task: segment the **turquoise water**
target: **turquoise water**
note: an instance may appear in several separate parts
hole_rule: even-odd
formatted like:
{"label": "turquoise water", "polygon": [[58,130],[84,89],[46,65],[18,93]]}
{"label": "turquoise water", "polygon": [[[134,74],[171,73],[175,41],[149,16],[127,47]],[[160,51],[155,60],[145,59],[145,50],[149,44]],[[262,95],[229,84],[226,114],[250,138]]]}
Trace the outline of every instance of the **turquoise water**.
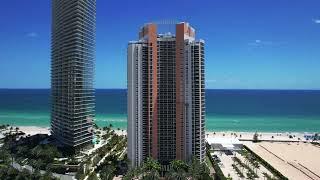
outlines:
{"label": "turquoise water", "polygon": [[[284,91],[248,90],[206,90],[206,129],[213,131],[257,131],[272,132],[276,131],[287,132],[320,132],[320,91]],[[45,89],[37,90],[3,90],[0,90],[0,124],[7,124],[25,126],[41,126],[45,127],[50,125],[50,91]],[[127,123],[126,118],[126,90],[99,90],[96,91],[96,123],[100,126],[105,126],[111,124],[116,128],[126,128]]]}

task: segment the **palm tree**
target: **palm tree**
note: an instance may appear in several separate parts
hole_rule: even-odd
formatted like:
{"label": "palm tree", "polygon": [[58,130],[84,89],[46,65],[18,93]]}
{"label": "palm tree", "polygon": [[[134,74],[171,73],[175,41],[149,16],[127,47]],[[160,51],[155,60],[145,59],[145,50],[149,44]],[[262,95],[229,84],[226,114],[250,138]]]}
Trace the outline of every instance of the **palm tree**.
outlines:
{"label": "palm tree", "polygon": [[233,179],[230,175],[229,173],[228,176],[226,179],[228,180],[232,180]]}
{"label": "palm tree", "polygon": [[184,161],[180,160],[174,160],[170,162],[171,168],[167,174],[166,175],[167,178],[170,179],[186,179],[187,175],[188,168],[189,168],[187,164]]}
{"label": "palm tree", "polygon": [[144,163],[143,162],[142,169],[147,171],[155,169],[154,170],[160,171],[161,169],[161,165],[157,161],[150,157],[148,157]]}
{"label": "palm tree", "polygon": [[144,174],[144,176],[142,176],[142,180],[158,180],[160,179],[160,175],[158,171],[154,169],[153,169],[149,171]]}
{"label": "palm tree", "polygon": [[16,127],[15,130],[17,134],[19,130],[19,127]]}
{"label": "palm tree", "polygon": [[51,165],[48,165],[46,168],[45,174],[44,172],[42,179],[44,180],[48,180],[53,178],[52,177]]}
{"label": "palm tree", "polygon": [[93,172],[89,175],[88,180],[98,180],[97,174],[94,172]]}
{"label": "palm tree", "polygon": [[180,160],[174,160],[170,162],[171,168],[175,170],[175,171],[184,170],[182,171],[187,171],[189,167],[188,164],[187,165],[184,161]]}
{"label": "palm tree", "polygon": [[142,167],[142,172],[144,172],[143,177],[142,175],[142,179],[158,179],[160,178],[160,174],[159,173],[161,169],[161,165],[155,160],[150,157],[149,156],[143,164]]}
{"label": "palm tree", "polygon": [[192,160],[191,164],[189,166],[188,172],[190,177],[192,178],[190,179],[200,179],[202,172],[202,167],[200,161],[195,157],[193,157]]}
{"label": "palm tree", "polygon": [[104,166],[100,173],[100,178],[104,180],[112,180],[114,176],[114,173],[116,169],[113,165],[106,165],[108,166]]}
{"label": "palm tree", "polygon": [[3,149],[1,149],[0,152],[0,161],[1,159],[3,163],[6,164],[10,164],[10,160],[11,158],[9,153],[7,153],[9,152]]}
{"label": "palm tree", "polygon": [[168,173],[166,174],[166,178],[170,180],[182,180],[187,179],[187,174],[186,172],[182,170],[176,171],[174,169],[170,169]]}
{"label": "palm tree", "polygon": [[258,142],[258,138],[259,136],[257,132],[255,132],[255,134],[253,136],[253,142]]}
{"label": "palm tree", "polygon": [[93,127],[96,129],[99,129],[98,125],[95,123],[93,123]]}
{"label": "palm tree", "polygon": [[319,138],[319,134],[317,133],[316,132],[313,138],[313,142],[318,140]]}
{"label": "palm tree", "polygon": [[256,173],[257,175],[257,171],[260,167],[259,163],[255,160],[257,159],[254,159],[253,164],[254,169],[255,167]]}
{"label": "palm tree", "polygon": [[136,178],[135,173],[135,169],[132,169],[130,170],[124,175],[123,180],[131,180],[135,178]]}

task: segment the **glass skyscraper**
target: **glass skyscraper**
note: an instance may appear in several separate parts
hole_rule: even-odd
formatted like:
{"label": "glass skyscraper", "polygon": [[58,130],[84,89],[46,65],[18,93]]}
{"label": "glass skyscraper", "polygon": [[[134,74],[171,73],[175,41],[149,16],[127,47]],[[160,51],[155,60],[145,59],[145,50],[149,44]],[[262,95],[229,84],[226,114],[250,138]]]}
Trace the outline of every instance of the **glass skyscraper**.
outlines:
{"label": "glass skyscraper", "polygon": [[96,6],[96,0],[52,0],[52,19],[51,70],[51,94],[52,98],[51,121],[51,132],[56,139],[63,145],[75,148],[85,146],[92,143],[93,135],[93,131],[92,127],[95,114],[95,102],[93,82],[94,81],[95,47]]}

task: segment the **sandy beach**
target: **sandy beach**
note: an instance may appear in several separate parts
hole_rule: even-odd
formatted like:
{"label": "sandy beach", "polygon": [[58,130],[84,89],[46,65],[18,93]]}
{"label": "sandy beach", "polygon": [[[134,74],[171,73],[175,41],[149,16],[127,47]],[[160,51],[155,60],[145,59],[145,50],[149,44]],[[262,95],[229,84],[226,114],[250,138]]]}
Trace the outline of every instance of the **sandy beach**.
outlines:
{"label": "sandy beach", "polygon": [[[48,135],[52,134],[50,132],[50,127],[46,127],[30,126],[17,126],[20,129],[18,130],[23,132],[27,135],[44,134],[50,134]],[[127,134],[126,130],[123,130],[123,132],[120,128],[120,130],[114,129],[115,133],[119,135],[125,135]],[[15,130],[16,126],[11,126],[13,127],[13,130]]]}
{"label": "sandy beach", "polygon": [[[305,141],[307,140],[303,137],[305,133],[301,132],[283,132],[279,133],[275,132],[256,132],[260,135],[258,139],[264,141]],[[220,137],[229,138],[236,138],[240,140],[241,141],[251,141],[255,132],[235,132],[231,131],[219,132],[215,132],[207,131],[206,134],[206,138],[211,137],[209,138],[215,137],[222,138]],[[20,131],[22,131],[28,135],[28,134],[32,135],[37,134],[50,134],[50,127],[27,126],[18,126]],[[117,130],[119,129],[114,129],[115,132],[119,135],[126,135],[127,133],[126,129],[121,130],[123,129]],[[14,128],[15,130],[15,125]]]}
{"label": "sandy beach", "polygon": [[31,136],[37,134],[50,134],[50,129],[49,127],[45,127],[29,126],[18,126],[19,130],[20,131],[24,132],[27,136],[28,135],[30,134]]}
{"label": "sandy beach", "polygon": [[285,176],[293,180],[320,180],[320,165],[319,167],[320,159],[320,146],[317,146],[310,143],[294,142],[296,143],[272,142],[267,142],[253,143],[248,141],[244,143],[252,150],[279,171]]}
{"label": "sandy beach", "polygon": [[[279,133],[275,132],[257,132],[259,136],[258,137],[259,140],[266,141],[306,141],[304,137],[304,134],[306,133],[298,132],[288,132],[284,133],[284,132]],[[206,132],[206,138],[208,137],[213,138],[211,137],[216,137],[223,138],[221,137],[228,138],[237,138],[241,141],[249,141],[253,140],[253,135],[254,137],[255,132],[233,132],[230,131],[226,132]]]}

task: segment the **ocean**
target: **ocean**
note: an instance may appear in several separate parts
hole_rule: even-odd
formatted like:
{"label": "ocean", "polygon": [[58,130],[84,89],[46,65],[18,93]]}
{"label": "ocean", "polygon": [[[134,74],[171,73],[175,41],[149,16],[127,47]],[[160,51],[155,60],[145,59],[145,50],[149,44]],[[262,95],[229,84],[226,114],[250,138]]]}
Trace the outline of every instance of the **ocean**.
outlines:
{"label": "ocean", "polygon": [[[206,129],[210,131],[247,131],[270,132],[320,132],[320,91],[314,90],[206,90]],[[46,127],[50,125],[50,89],[0,89],[0,124],[7,124],[19,126],[39,126]],[[100,126],[105,126],[111,124],[116,128],[126,128],[127,124],[126,115],[126,89],[96,89],[96,118],[95,122]]]}

